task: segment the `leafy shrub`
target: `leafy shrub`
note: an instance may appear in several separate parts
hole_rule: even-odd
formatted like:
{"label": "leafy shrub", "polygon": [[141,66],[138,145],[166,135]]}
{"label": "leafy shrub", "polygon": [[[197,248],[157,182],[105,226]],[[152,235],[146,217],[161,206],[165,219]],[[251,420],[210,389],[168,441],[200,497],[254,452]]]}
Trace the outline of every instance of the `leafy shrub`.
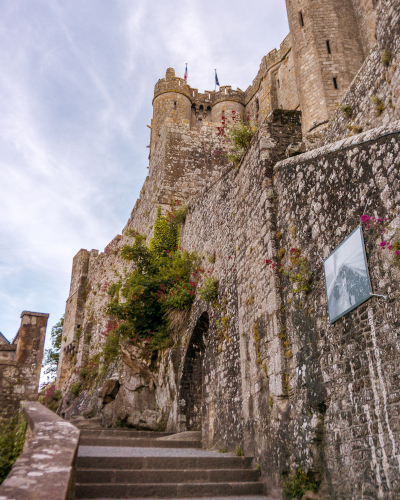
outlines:
{"label": "leafy shrub", "polygon": [[80,381],[76,381],[72,383],[70,387],[70,391],[73,395],[77,396],[80,394],[81,390],[82,383]]}
{"label": "leafy shrub", "polygon": [[[236,115],[236,111],[232,110],[232,117],[229,119],[222,117],[222,127],[217,128],[219,129],[218,135],[225,138],[225,143],[229,145],[228,148],[223,147],[222,153],[237,166],[245,154],[257,129],[252,126],[250,121],[249,112],[244,122],[240,117]],[[215,154],[219,154],[218,150]]]}
{"label": "leafy shrub", "polygon": [[188,206],[180,206],[180,202],[178,205],[176,200],[175,201],[175,205],[171,205],[176,208],[168,213],[170,220],[175,220],[173,221],[177,224],[181,224],[185,223],[187,215],[188,210]]}
{"label": "leafy shrub", "polygon": [[393,53],[385,49],[382,54],[382,59],[381,57],[382,65],[386,67],[387,67],[391,65],[393,58]]}
{"label": "leafy shrub", "polygon": [[208,255],[207,258],[208,262],[212,264],[214,264],[216,261],[216,255],[214,251],[213,253]]}
{"label": "leafy shrub", "polygon": [[346,126],[352,133],[357,134],[361,133],[363,130],[364,129],[360,126],[348,124]]}
{"label": "leafy shrub", "polygon": [[340,109],[347,117],[351,118],[353,113],[352,109],[350,105],[346,104],[347,105],[343,105]]}
{"label": "leafy shrub", "polygon": [[214,306],[216,305],[218,297],[218,290],[219,284],[218,279],[211,277],[207,277],[204,281],[201,287],[198,288],[198,294],[201,299],[206,302]]}
{"label": "leafy shrub", "polygon": [[56,390],[55,382],[51,382],[41,386],[41,389],[39,393],[39,401],[44,405],[51,410],[55,412],[58,408],[59,404],[62,394],[60,390]]}
{"label": "leafy shrub", "polygon": [[291,269],[289,273],[289,277],[291,282],[295,284],[294,292],[298,293],[302,291],[309,293],[311,290],[311,274],[308,263],[307,258],[301,255],[300,249],[296,248],[291,248],[290,255]]}
{"label": "leafy shrub", "polygon": [[287,477],[283,479],[283,493],[284,497],[288,500],[300,498],[304,495],[305,491],[317,492],[319,487],[318,483],[307,474],[308,473],[303,472],[301,466],[297,471],[290,473]]}
{"label": "leafy shrub", "polygon": [[121,283],[119,282],[115,283],[113,283],[108,287],[107,292],[108,295],[113,298],[118,294],[119,290],[121,287]]}
{"label": "leafy shrub", "polygon": [[373,96],[371,100],[372,102],[376,107],[376,110],[379,117],[385,109],[385,108],[384,104],[378,96]]}
{"label": "leafy shrub", "polygon": [[25,435],[27,424],[21,413],[12,417],[0,419],[0,484],[5,480],[15,462],[21,453],[22,453],[25,439]]}
{"label": "leafy shrub", "polygon": [[244,452],[242,447],[240,446],[239,445],[236,451],[235,450],[235,455],[238,456],[244,456]]}
{"label": "leafy shrub", "polygon": [[162,214],[161,207],[158,207],[157,212],[157,218],[154,225],[154,234],[152,240],[151,238],[149,249],[155,254],[160,257],[164,255],[165,251],[174,251],[178,249],[179,245],[179,225],[176,223],[170,223],[168,216],[163,218]]}
{"label": "leafy shrub", "polygon": [[103,347],[104,360],[106,364],[118,355],[121,343],[124,339],[141,340],[146,342],[151,353],[155,353],[173,344],[167,312],[174,310],[185,311],[190,308],[196,295],[197,281],[203,270],[194,268],[198,259],[196,254],[171,248],[176,244],[177,233],[171,227],[176,228],[176,221],[168,217],[162,218],[160,209],[158,219],[159,223],[154,232],[154,237],[149,247],[145,246],[145,237],[139,234],[135,235],[134,245],[125,245],[121,251],[121,258],[135,262],[136,268],[120,286],[120,293],[106,306],[106,312],[112,319],[113,327],[102,333],[105,340]]}
{"label": "leafy shrub", "polygon": [[64,316],[53,326],[51,330],[51,342],[52,348],[48,349],[45,349],[42,366],[46,368],[44,373],[51,376],[52,378],[55,377],[57,371],[59,359],[59,355],[61,346],[63,330]]}

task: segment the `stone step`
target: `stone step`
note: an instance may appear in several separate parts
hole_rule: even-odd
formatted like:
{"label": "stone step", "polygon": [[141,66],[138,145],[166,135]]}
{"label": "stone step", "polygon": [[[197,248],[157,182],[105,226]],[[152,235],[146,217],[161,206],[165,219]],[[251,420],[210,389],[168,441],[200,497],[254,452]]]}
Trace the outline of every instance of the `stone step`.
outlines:
{"label": "stone step", "polygon": [[168,437],[174,435],[170,433],[147,431],[139,431],[132,429],[110,429],[112,428],[106,429],[103,428],[99,429],[81,429],[81,436],[88,437],[130,437],[135,438],[156,439]]}
{"label": "stone step", "polygon": [[241,470],[235,469],[202,469],[182,470],[178,469],[168,470],[137,470],[127,469],[123,470],[93,469],[84,469],[80,468],[77,472],[77,482],[82,483],[154,483],[187,483],[191,482],[195,483],[206,482],[214,483],[225,482],[256,482],[259,478],[259,473],[257,470],[245,469]]}
{"label": "stone step", "polygon": [[[222,497],[231,500],[276,500],[278,499],[269,496],[261,495],[243,495],[237,496],[235,495],[233,496]],[[206,496],[206,500],[221,500],[221,497],[211,496],[213,497],[207,497]],[[205,500],[205,497],[199,497],[191,497],[190,500]],[[90,499],[93,500],[114,500],[110,498],[106,498],[102,497],[97,499]],[[147,498],[147,500],[159,500],[152,496],[151,498]],[[188,500],[190,499],[187,497],[179,499],[182,500]],[[164,498],[164,500],[173,500],[173,498]],[[79,499],[82,500],[90,500],[88,499]],[[127,500],[134,500],[132,499],[124,499]]]}
{"label": "stone step", "polygon": [[205,470],[214,469],[250,469],[252,462],[252,457],[239,457],[222,455],[213,457],[207,456],[173,456],[169,457],[165,456],[126,456],[121,453],[121,456],[108,456],[104,453],[105,456],[77,456],[77,469],[110,469],[135,470],[140,469],[151,470],[176,470],[201,469]]}
{"label": "stone step", "polygon": [[112,437],[114,436],[106,437],[88,437],[84,433],[80,438],[79,442],[81,446],[130,447],[141,447],[164,448],[201,448],[202,444],[201,441],[165,441],[154,439],[149,439],[137,437],[124,437],[120,436]]}
{"label": "stone step", "polygon": [[265,487],[263,483],[259,482],[237,482],[197,483],[193,482],[189,483],[143,483],[139,484],[123,483],[86,483],[84,484],[76,482],[76,499],[94,499],[109,498],[118,499],[149,498],[153,497],[160,498],[173,498],[208,497],[213,496],[226,498],[227,497],[237,495],[265,495]]}

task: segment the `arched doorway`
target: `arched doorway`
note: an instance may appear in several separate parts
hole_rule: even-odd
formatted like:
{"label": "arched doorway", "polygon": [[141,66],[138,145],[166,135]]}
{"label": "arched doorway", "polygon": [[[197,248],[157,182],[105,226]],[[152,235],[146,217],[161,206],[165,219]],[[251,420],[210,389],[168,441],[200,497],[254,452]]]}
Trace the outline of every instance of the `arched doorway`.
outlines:
{"label": "arched doorway", "polygon": [[208,331],[209,325],[209,317],[206,311],[200,317],[195,327],[189,343],[185,358],[180,387],[180,423],[181,431],[185,430],[190,431],[201,431],[202,425],[203,387],[203,363],[205,347],[204,338]]}

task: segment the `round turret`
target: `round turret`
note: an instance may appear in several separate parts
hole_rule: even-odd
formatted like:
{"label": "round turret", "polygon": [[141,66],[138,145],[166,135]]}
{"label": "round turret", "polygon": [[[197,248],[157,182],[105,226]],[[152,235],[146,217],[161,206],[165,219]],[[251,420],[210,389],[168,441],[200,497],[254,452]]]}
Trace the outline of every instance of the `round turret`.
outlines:
{"label": "round turret", "polygon": [[221,122],[223,115],[229,120],[232,116],[232,112],[233,110],[235,115],[243,119],[244,107],[244,100],[245,94],[240,90],[232,90],[230,86],[222,86],[218,93],[214,93],[212,112],[212,122]]}
{"label": "round turret", "polygon": [[167,68],[165,79],[160,79],[155,86],[153,105],[152,135],[151,144],[153,147],[159,136],[161,128],[167,118],[185,119],[190,121],[191,113],[191,108],[190,89],[184,79],[175,76],[175,72],[173,68]]}

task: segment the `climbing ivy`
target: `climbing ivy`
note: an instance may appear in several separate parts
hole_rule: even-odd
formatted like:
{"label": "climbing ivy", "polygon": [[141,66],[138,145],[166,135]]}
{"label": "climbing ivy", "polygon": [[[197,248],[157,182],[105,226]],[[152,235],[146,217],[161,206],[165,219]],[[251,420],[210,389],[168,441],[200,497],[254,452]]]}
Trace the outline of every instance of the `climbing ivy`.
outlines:
{"label": "climbing ivy", "polygon": [[162,216],[161,206],[157,208],[157,218],[154,227],[154,235],[150,242],[149,248],[151,252],[160,257],[167,251],[173,251],[178,249],[179,245],[179,225],[171,222],[168,217]]}

